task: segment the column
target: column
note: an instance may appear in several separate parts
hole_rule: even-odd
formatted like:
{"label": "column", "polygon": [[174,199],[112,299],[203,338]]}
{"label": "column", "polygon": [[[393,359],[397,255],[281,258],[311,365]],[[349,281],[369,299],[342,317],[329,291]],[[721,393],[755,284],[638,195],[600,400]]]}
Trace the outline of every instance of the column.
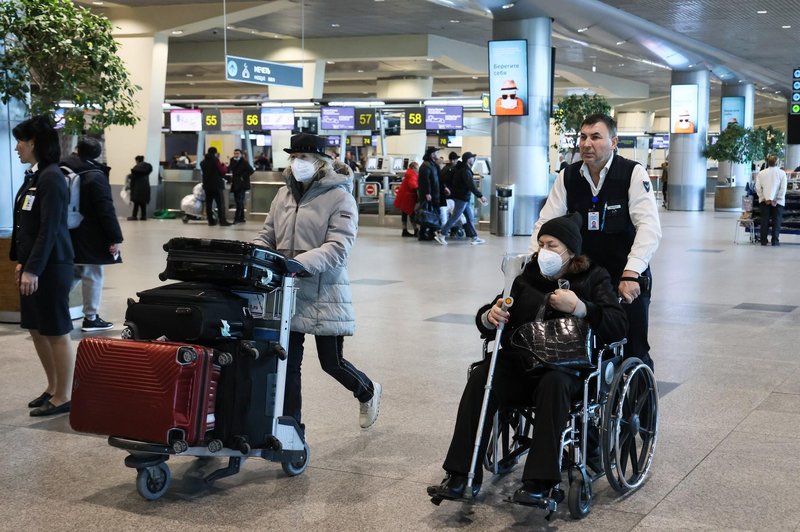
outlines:
{"label": "column", "polygon": [[[745,128],[753,128],[754,122],[755,86],[750,83],[738,83],[736,84],[723,84],[721,88],[721,98],[732,96],[744,97],[744,122],[740,125]],[[720,163],[719,170],[719,178],[720,182],[729,177],[734,176],[736,186],[743,186],[750,180],[751,174],[751,162],[747,161],[739,164]],[[728,124],[722,123],[722,117],[720,123],[720,132],[726,128]]]}
{"label": "column", "polygon": [[134,84],[139,85],[142,89],[137,93],[138,113],[141,120],[134,127],[112,126],[105,131],[107,162],[112,169],[110,179],[112,185],[119,185],[124,183],[125,178],[135,163],[134,159],[135,155],[143,155],[146,161],[152,165],[154,170],[150,177],[150,184],[154,187],[152,205],[155,205],[155,187],[158,183],[158,170],[161,153],[163,104],[165,93],[168,45],[168,39],[166,35],[159,33],[153,35],[132,37],[115,37],[120,46],[118,54],[124,62]]}
{"label": "column", "polygon": [[530,235],[548,193],[548,167],[549,121],[551,100],[550,91],[552,73],[551,58],[551,19],[546,17],[518,20],[493,20],[493,40],[528,39],[528,116],[493,116],[492,137],[492,183],[509,183],[515,185],[515,206],[513,235]]}
{"label": "column", "polygon": [[669,168],[669,209],[683,211],[704,211],[706,184],[706,158],[701,155],[706,143],[708,128],[709,91],[709,73],[705,69],[696,71],[672,71],[672,85],[696,84],[698,88],[698,113],[696,123],[697,132],[693,134],[671,134],[670,139]]}

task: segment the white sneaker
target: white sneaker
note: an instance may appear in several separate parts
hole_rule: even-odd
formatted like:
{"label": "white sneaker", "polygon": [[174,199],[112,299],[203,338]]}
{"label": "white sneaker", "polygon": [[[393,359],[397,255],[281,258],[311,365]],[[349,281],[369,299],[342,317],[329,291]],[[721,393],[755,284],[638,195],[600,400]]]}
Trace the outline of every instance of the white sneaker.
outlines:
{"label": "white sneaker", "polygon": [[448,245],[447,241],[444,235],[443,235],[439,232],[437,232],[434,237],[434,238],[439,244],[444,245]]}
{"label": "white sneaker", "polygon": [[480,238],[480,237],[477,236],[473,238],[471,242],[471,245],[480,245],[485,243],[485,240]]}
{"label": "white sneaker", "polygon": [[373,382],[373,396],[369,401],[360,403],[360,427],[366,429],[373,425],[377,418],[379,413],[380,402],[382,391],[382,386],[377,382]]}

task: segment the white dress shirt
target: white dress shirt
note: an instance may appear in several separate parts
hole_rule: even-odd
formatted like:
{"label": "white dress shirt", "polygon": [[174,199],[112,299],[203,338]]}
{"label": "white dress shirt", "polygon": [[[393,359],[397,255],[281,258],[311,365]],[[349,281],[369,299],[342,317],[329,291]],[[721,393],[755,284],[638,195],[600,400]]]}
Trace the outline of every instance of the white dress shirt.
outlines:
{"label": "white dress shirt", "polygon": [[[662,235],[656,200],[649,176],[642,165],[638,164],[633,169],[628,192],[628,204],[630,219],[637,230],[625,269],[641,274],[647,268],[658,247]],[[538,233],[542,225],[551,219],[567,214],[567,194],[564,182],[564,171],[561,171],[556,179],[535,225],[528,250],[532,253],[538,250]],[[616,155],[613,155],[601,170],[599,183],[595,187],[588,166],[584,163],[579,170],[589,184],[593,195],[597,195],[602,188],[609,169]]]}
{"label": "white dress shirt", "polygon": [[766,200],[775,201],[781,206],[785,206],[785,196],[787,188],[787,177],[785,172],[776,166],[774,167],[769,167],[759,172],[756,178],[756,192],[760,202],[765,202]]}

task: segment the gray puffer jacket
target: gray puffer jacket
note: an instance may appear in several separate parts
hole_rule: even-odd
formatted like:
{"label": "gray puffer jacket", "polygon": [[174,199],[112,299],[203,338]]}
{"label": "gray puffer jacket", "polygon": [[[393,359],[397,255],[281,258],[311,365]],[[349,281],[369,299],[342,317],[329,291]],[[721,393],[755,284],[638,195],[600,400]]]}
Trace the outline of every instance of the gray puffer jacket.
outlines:
{"label": "gray puffer jacket", "polygon": [[355,321],[347,268],[347,260],[356,236],[358,221],[358,210],[352,193],[353,181],[352,171],[345,167],[328,173],[320,172],[310,183],[305,191],[293,177],[289,168],[283,173],[287,185],[279,189],[261,230],[254,241],[298,260],[313,276],[299,279],[295,282],[298,287],[295,312],[291,325],[291,331],[324,336],[349,336],[354,334]]}

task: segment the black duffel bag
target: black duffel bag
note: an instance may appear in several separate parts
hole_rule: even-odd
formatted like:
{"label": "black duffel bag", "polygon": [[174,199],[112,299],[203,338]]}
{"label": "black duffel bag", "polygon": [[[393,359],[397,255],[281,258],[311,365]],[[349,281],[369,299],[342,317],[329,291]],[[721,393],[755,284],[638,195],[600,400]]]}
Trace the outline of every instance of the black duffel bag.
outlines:
{"label": "black duffel bag", "polygon": [[440,228],[441,225],[439,215],[439,209],[430,202],[423,199],[416,204],[414,214],[415,220],[418,224],[436,229]]}

